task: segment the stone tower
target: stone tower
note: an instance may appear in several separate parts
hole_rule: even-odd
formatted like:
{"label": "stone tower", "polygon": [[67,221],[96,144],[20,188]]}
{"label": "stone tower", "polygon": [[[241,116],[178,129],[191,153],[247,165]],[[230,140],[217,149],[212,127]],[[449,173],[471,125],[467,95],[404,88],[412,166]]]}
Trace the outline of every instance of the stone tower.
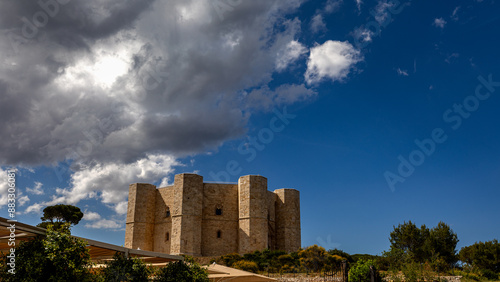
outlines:
{"label": "stone tower", "polygon": [[204,183],[203,177],[195,174],[177,174],[172,186],[157,188],[150,184],[130,184],[129,189],[125,242],[125,247],[175,254],[186,254],[196,256],[218,256],[234,252],[242,254],[265,249],[278,249],[290,252],[299,249],[301,245],[300,218],[300,200],[299,191],[292,189],[278,189],[273,192],[267,191],[267,179],[261,176],[249,175],[240,177],[238,184]]}
{"label": "stone tower", "polygon": [[129,185],[129,196],[127,212],[125,242],[131,242],[128,248],[147,250],[153,249],[153,242],[155,222],[155,214],[156,186],[149,184],[137,183]]}
{"label": "stone tower", "polygon": [[276,221],[276,231],[277,241],[276,248],[282,250],[296,250],[300,248],[301,235],[300,222],[300,198],[299,191],[294,189],[279,189],[274,192],[277,196]]}
{"label": "stone tower", "polygon": [[203,177],[195,174],[179,174],[175,176],[174,185],[174,208],[172,216],[172,232],[171,253],[176,254],[184,254],[196,256],[201,256],[201,240],[202,232],[201,228],[203,203]]}
{"label": "stone tower", "polygon": [[240,177],[238,184],[239,198],[239,253],[247,253],[256,250],[262,250],[268,248],[268,224],[267,185],[267,178],[260,176],[249,175]]}

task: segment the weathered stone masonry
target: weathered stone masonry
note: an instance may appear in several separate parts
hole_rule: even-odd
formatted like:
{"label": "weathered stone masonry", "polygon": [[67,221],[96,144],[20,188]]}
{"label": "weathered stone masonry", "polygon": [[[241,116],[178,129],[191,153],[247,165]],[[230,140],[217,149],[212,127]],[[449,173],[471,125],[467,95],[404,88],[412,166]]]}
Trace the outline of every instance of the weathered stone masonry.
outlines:
{"label": "weathered stone masonry", "polygon": [[246,253],[269,248],[295,252],[301,245],[300,218],[300,202],[299,191],[292,189],[278,189],[273,192],[267,191],[267,178],[260,176],[251,175],[239,177],[238,184],[226,184],[204,183],[203,177],[195,174],[177,174],[173,185],[157,189],[155,185],[138,183],[130,185],[126,226],[125,247],[174,254],[185,254],[197,256],[216,256],[232,253]]}

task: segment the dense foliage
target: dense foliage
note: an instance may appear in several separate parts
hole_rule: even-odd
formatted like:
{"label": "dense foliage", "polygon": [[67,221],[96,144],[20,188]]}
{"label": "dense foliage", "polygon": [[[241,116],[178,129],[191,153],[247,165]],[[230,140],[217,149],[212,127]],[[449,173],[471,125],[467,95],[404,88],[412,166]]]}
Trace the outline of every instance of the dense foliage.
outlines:
{"label": "dense foliage", "polygon": [[474,244],[470,246],[464,247],[460,250],[459,255],[460,260],[469,268],[474,271],[480,272],[482,275],[491,279],[498,279],[500,272],[500,244],[496,239],[491,241],[484,242],[479,242]]}
{"label": "dense foliage", "polygon": [[445,223],[439,222],[437,226],[429,230],[424,224],[419,228],[410,221],[408,223],[400,224],[390,233],[390,239],[391,246],[389,251],[384,254],[388,259],[388,263],[391,267],[400,269],[404,264],[413,263],[430,263],[436,271],[445,271],[453,268],[458,260],[456,253],[456,246],[459,240],[456,233]]}
{"label": "dense foliage", "polygon": [[351,255],[337,249],[327,251],[322,247],[314,245],[312,246],[296,251],[298,252],[287,253],[283,251],[273,250],[256,251],[242,256],[235,253],[222,256],[215,262],[246,271],[256,272],[287,273],[310,272],[320,272],[339,268],[343,261],[352,261]]}
{"label": "dense foliage", "polygon": [[242,270],[246,271],[251,272],[257,273],[259,269],[257,263],[253,262],[254,261],[241,260],[236,262],[235,262],[232,267]]}
{"label": "dense foliage", "polygon": [[[2,281],[91,281],[93,278],[89,270],[89,266],[91,266],[90,256],[85,241],[70,236],[69,223],[63,223],[56,232],[50,224],[45,237],[40,236],[30,241],[22,242],[16,249],[16,271],[15,275],[9,274],[2,268]],[[5,263],[1,266],[5,268]]]}
{"label": "dense foliage", "polygon": [[148,278],[152,271],[139,259],[130,257],[126,258],[123,254],[118,252],[114,255],[113,260],[106,263],[106,267],[101,271],[100,276],[104,281],[116,282],[125,281],[148,281]]}
{"label": "dense foliage", "polygon": [[[375,262],[381,269],[390,270],[396,277],[398,273],[402,274],[407,281],[422,281],[431,279],[438,275],[443,274],[463,276],[463,280],[471,281],[490,280],[498,280],[500,272],[500,245],[496,239],[485,243],[481,242],[462,248],[457,255],[456,247],[458,242],[457,234],[446,224],[441,222],[435,227],[429,230],[424,224],[419,228],[410,221],[398,225],[390,234],[391,249]],[[462,263],[458,263],[459,259]]]}
{"label": "dense foliage", "polygon": [[156,277],[154,281],[167,282],[208,282],[208,275],[207,271],[194,262],[194,260],[189,257],[186,257],[186,262],[182,261],[175,262],[167,264],[165,267],[159,269],[155,274]]}
{"label": "dense foliage", "polygon": [[43,211],[43,216],[41,217],[42,223],[38,224],[39,227],[46,228],[50,225],[52,225],[54,229],[58,229],[65,223],[69,223],[73,225],[77,225],[84,215],[78,207],[70,205],[58,204],[59,205],[50,206],[46,207]]}
{"label": "dense foliage", "polygon": [[95,276],[96,281],[118,281],[134,281],[138,282],[145,281],[172,282],[208,282],[208,272],[200,266],[190,257],[185,257],[185,261],[179,261],[166,264],[166,266],[158,268],[148,267],[142,260],[135,258],[126,258],[122,253],[117,253],[111,261],[107,263],[105,267],[99,272]]}
{"label": "dense foliage", "polygon": [[349,276],[348,280],[354,282],[366,282],[371,281],[370,270],[375,265],[374,261],[370,260],[365,260],[361,259],[352,265],[349,271]]}

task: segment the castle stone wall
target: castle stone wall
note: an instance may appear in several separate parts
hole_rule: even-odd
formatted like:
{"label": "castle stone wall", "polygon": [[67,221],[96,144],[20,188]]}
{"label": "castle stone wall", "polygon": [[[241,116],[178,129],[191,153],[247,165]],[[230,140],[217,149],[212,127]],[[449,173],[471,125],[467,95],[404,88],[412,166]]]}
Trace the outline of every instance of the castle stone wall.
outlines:
{"label": "castle stone wall", "polygon": [[[238,252],[238,240],[234,240],[238,235],[238,185],[232,184],[220,184],[204,183],[204,190],[203,216],[202,229],[202,254],[205,256],[217,255],[221,253],[233,253]],[[221,208],[221,215],[216,214],[216,208]]]}
{"label": "castle stone wall", "polygon": [[[171,249],[172,235],[172,212],[174,201],[174,190],[173,186],[170,186],[157,189],[156,201],[155,208],[155,217],[154,240],[154,250],[165,253],[170,253]],[[167,210],[170,213],[167,217]]]}

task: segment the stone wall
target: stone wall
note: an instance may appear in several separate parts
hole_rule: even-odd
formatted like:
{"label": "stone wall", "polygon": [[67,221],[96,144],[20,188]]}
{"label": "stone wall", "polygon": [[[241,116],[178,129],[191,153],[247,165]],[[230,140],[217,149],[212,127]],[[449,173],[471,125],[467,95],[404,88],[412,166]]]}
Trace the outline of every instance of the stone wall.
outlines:
{"label": "stone wall", "polygon": [[172,231],[172,212],[174,205],[174,190],[173,186],[170,186],[157,189],[155,212],[154,246],[154,250],[158,252],[171,253]]}
{"label": "stone wall", "polygon": [[[214,256],[223,253],[233,253],[238,252],[238,189],[238,185],[234,184],[217,184],[205,183],[203,191],[204,195],[202,228],[202,254],[205,256]],[[217,216],[216,211],[219,207],[221,214]]]}

